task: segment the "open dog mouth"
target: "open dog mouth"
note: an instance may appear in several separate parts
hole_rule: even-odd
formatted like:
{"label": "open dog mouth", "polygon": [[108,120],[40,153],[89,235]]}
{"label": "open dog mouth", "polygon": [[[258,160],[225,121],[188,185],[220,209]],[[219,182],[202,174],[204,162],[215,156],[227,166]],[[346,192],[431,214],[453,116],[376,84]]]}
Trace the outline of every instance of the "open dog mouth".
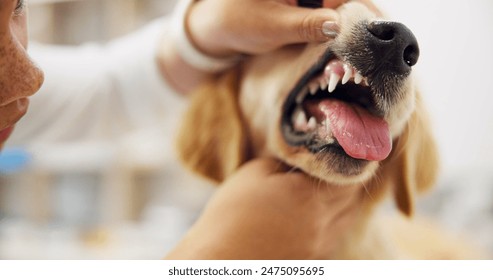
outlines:
{"label": "open dog mouth", "polygon": [[377,109],[375,97],[371,88],[371,81],[365,77],[349,63],[340,59],[332,52],[328,51],[323,56],[300,80],[288,96],[283,106],[282,119],[282,132],[288,144],[294,146],[305,146],[311,153],[330,152],[336,152],[355,159],[373,161],[379,161],[384,159],[390,154],[392,143],[387,122],[383,119],[383,112]]}

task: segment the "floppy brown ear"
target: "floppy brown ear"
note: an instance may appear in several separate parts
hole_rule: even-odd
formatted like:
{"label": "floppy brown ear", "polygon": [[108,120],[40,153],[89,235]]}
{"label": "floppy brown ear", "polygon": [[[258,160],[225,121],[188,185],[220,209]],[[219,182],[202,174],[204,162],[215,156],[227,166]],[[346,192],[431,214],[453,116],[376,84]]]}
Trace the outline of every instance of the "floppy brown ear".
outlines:
{"label": "floppy brown ear", "polygon": [[413,113],[404,132],[394,143],[394,148],[389,161],[385,163],[387,170],[384,171],[386,176],[390,181],[396,203],[400,211],[406,215],[411,216],[414,212],[414,203],[415,195],[428,189],[434,184],[438,174],[438,151],[432,133],[428,116],[420,96],[418,92],[416,103],[416,109]]}
{"label": "floppy brown ear", "polygon": [[178,134],[177,145],[179,157],[191,170],[216,182],[222,181],[248,159],[248,139],[238,102],[238,84],[239,70],[233,70],[203,85],[199,89],[192,93],[191,100],[188,110],[185,114],[182,125]]}

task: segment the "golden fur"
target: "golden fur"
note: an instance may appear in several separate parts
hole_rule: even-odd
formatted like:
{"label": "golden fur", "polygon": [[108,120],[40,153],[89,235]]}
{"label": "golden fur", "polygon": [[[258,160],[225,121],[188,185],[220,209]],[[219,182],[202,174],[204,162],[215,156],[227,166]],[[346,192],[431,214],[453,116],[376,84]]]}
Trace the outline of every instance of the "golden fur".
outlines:
{"label": "golden fur", "polygon": [[[381,162],[372,162],[360,173],[354,176],[346,176],[339,174],[320,162],[316,156],[303,148],[290,146],[284,141],[279,128],[281,108],[289,90],[328,45],[324,43],[291,46],[263,55],[252,57],[237,67],[217,76],[194,92],[189,109],[183,120],[183,125],[177,141],[180,156],[186,166],[209,179],[219,183],[250,159],[257,157],[274,157],[317,178],[337,185],[360,184],[367,192],[363,213],[351,233],[344,237],[334,258],[378,259],[395,258],[456,258],[459,254],[450,252],[432,253],[428,250],[429,243],[424,240],[424,246],[413,246],[414,253],[398,251],[399,246],[388,243],[395,238],[387,237],[373,217],[373,208],[388,192],[392,195],[399,210],[407,216],[413,215],[415,195],[428,189],[434,184],[438,170],[438,156],[437,151],[420,93],[416,90],[411,76],[401,88],[405,95],[392,109],[386,117],[392,134],[393,148],[389,157]],[[339,9],[341,16],[341,34],[331,46],[341,48],[347,40],[354,40],[349,34],[352,23],[362,18],[372,19],[377,17],[361,4],[349,3]]]}

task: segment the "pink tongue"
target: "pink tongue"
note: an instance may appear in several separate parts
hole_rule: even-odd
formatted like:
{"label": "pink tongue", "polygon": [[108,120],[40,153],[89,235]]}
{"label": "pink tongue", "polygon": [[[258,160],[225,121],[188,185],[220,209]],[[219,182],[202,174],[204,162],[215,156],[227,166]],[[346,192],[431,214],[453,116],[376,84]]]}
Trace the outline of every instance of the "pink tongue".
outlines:
{"label": "pink tongue", "polygon": [[346,153],[353,158],[362,159],[373,161],[377,161],[384,160],[390,153],[392,147],[392,143],[387,122],[381,118],[370,115],[368,111],[359,106],[335,100],[324,100],[319,103],[318,107],[325,116],[330,122],[330,126],[335,137]]}

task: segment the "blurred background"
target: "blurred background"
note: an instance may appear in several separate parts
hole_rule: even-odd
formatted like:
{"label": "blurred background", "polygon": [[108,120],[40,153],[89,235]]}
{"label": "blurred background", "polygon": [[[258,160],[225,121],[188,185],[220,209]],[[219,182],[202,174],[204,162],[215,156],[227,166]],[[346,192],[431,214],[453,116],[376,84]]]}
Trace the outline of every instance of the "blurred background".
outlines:
{"label": "blurred background", "polygon": [[[177,161],[173,151],[173,138],[180,113],[186,104],[181,98],[170,96],[166,101],[170,109],[163,116],[162,122],[132,129],[110,141],[65,141],[61,143],[30,143],[23,141],[15,133],[0,157],[0,259],[154,259],[163,257],[192,223],[213,190],[211,186],[184,171]],[[420,86],[432,117],[433,125],[440,149],[442,165],[441,176],[436,188],[420,200],[417,213],[436,219],[446,228],[458,235],[466,236],[482,249],[493,255],[493,112],[490,108],[493,101],[493,92],[487,84],[493,76],[493,16],[493,1],[479,0],[471,4],[464,1],[416,0],[373,0],[390,18],[403,22],[414,32],[420,44],[421,56],[416,71]],[[76,47],[89,42],[102,46],[126,34],[137,31],[153,20],[169,13],[174,5],[175,0],[29,0],[30,29],[34,59],[44,53],[36,49],[47,44],[65,45]],[[47,75],[47,84],[56,77]]]}

